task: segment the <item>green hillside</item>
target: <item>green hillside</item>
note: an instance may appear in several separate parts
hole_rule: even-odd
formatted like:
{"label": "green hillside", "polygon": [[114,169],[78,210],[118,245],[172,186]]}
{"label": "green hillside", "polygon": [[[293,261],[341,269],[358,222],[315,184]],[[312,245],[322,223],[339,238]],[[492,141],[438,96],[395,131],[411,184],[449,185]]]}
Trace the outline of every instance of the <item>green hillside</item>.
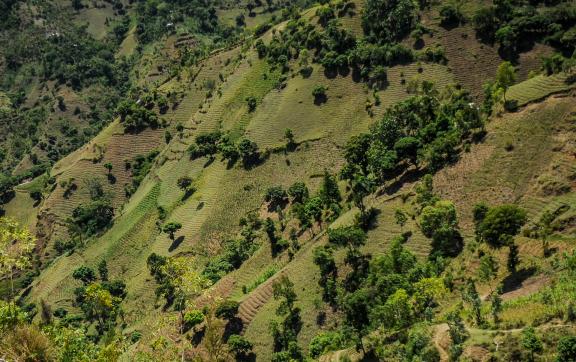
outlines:
{"label": "green hillside", "polygon": [[576,342],[575,292],[576,122],[576,4],[572,1],[413,1],[409,0],[257,1],[166,1],[0,0],[0,75],[0,357],[12,361],[307,361],[573,361]]}

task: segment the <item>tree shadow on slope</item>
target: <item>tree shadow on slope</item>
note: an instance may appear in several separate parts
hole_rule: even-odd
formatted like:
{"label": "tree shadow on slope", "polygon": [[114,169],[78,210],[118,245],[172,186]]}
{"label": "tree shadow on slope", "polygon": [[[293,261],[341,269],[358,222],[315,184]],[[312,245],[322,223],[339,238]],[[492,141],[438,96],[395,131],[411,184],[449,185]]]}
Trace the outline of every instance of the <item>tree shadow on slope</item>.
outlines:
{"label": "tree shadow on slope", "polygon": [[174,250],[180,246],[183,241],[185,237],[184,236],[180,236],[173,241],[168,250],[170,252],[174,251]]}
{"label": "tree shadow on slope", "polygon": [[503,293],[508,293],[520,289],[525,281],[529,278],[535,275],[537,270],[535,267],[528,267],[530,268],[525,268],[517,271],[509,275],[504,279],[502,284],[503,286]]}

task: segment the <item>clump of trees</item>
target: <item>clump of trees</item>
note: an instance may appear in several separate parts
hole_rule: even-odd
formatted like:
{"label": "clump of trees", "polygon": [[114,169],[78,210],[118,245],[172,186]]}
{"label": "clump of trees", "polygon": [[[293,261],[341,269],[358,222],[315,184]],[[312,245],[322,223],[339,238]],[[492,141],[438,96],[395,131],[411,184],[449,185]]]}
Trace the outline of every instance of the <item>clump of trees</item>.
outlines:
{"label": "clump of trees", "polygon": [[149,127],[152,128],[156,128],[160,125],[158,117],[155,113],[144,106],[138,103],[126,100],[121,102],[118,106],[116,113],[120,117],[120,121],[124,127],[126,133],[134,133],[139,132]]}
{"label": "clump of trees", "polygon": [[213,159],[217,153],[221,154],[223,160],[228,160],[229,164],[233,165],[237,160],[241,160],[243,167],[248,169],[258,164],[261,160],[261,153],[256,143],[246,138],[242,138],[239,142],[233,143],[228,134],[223,134],[218,131],[206,133],[196,136],[195,141],[187,150],[192,160],[202,157],[206,157]]}
{"label": "clump of trees", "polygon": [[85,320],[90,323],[97,322],[97,330],[100,336],[104,334],[104,332],[113,330],[118,317],[122,316],[122,311],[120,305],[122,301],[127,295],[126,288],[126,284],[120,280],[108,281],[108,270],[105,262],[99,264],[99,272],[101,280],[97,280],[96,274],[93,269],[85,265],[78,268],[72,274],[73,278],[81,281],[84,285],[74,290],[75,298],[74,304],[83,311]]}
{"label": "clump of trees", "polygon": [[114,208],[111,201],[111,197],[103,191],[102,187],[98,180],[88,183],[91,198],[89,202],[79,205],[72,211],[72,215],[67,219],[68,229],[71,235],[75,237],[91,237],[103,231],[111,226],[114,216]]}
{"label": "clump of trees", "polygon": [[501,53],[506,56],[512,58],[516,57],[520,50],[531,46],[534,42],[542,41],[556,47],[565,52],[571,54],[574,50],[574,43],[571,34],[576,17],[576,12],[568,3],[560,4],[552,3],[553,6],[537,9],[535,4],[521,4],[506,0],[496,2],[491,6],[479,9],[473,17],[473,21],[477,36],[487,42],[496,42],[500,45]]}
{"label": "clump of trees", "polygon": [[159,150],[151,150],[148,154],[144,155],[139,155],[135,156],[132,160],[125,161],[125,168],[131,172],[132,181],[130,185],[125,185],[124,189],[126,197],[131,196],[137,189],[143,180],[150,170],[153,164],[153,162],[159,154]]}
{"label": "clump of trees", "polygon": [[389,108],[382,119],[372,126],[370,133],[352,137],[346,146],[345,157],[347,162],[342,171],[342,177],[351,182],[359,175],[371,178],[380,183],[391,180],[412,166],[435,171],[447,163],[455,160],[463,143],[471,141],[477,133],[482,132],[484,127],[480,111],[474,104],[468,92],[458,88],[450,88],[440,95],[431,83],[423,82],[418,94]]}
{"label": "clump of trees", "polygon": [[222,242],[221,250],[217,255],[210,259],[202,271],[202,275],[214,283],[230,272],[240,267],[244,261],[248,259],[258,248],[256,241],[257,233],[262,227],[262,223],[255,213],[249,213],[246,217],[242,218],[240,222],[242,229],[237,239],[229,239]]}

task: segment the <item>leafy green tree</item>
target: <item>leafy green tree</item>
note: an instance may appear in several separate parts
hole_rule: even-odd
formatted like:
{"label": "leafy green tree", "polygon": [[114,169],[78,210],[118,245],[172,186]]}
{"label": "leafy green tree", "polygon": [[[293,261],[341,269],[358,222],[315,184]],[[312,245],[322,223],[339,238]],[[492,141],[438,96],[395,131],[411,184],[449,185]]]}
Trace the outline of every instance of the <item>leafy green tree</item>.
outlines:
{"label": "leafy green tree", "polygon": [[333,203],[339,203],[342,199],[336,178],[331,174],[325,170],[321,187],[319,193],[320,197],[326,206],[328,206]]}
{"label": "leafy green tree", "polygon": [[81,281],[86,285],[90,284],[91,283],[96,280],[96,276],[93,270],[89,267],[85,266],[82,266],[74,270],[73,275],[72,273],[73,278]]}
{"label": "leafy green tree", "polygon": [[394,215],[396,224],[399,225],[403,230],[403,228],[406,223],[408,219],[406,215],[403,210],[399,209],[396,209]]}
{"label": "leafy green tree", "polygon": [[103,281],[107,281],[108,279],[108,269],[106,261],[103,258],[98,264],[98,270],[100,278]]}
{"label": "leafy green tree", "polygon": [[102,198],[85,204],[81,204],[72,211],[72,215],[68,222],[68,228],[71,234],[88,237],[97,234],[110,226],[114,216],[114,209],[109,200]]}
{"label": "leafy green tree", "polygon": [[232,353],[237,361],[244,361],[248,360],[253,348],[253,344],[244,337],[240,335],[234,334],[229,337],[227,342],[229,347],[230,352]]}
{"label": "leafy green tree", "polygon": [[394,149],[398,157],[398,158],[409,161],[410,163],[415,164],[417,163],[418,151],[421,147],[421,143],[417,138],[408,136],[409,137],[404,137],[399,139],[394,145]]}
{"label": "leafy green tree", "polygon": [[466,301],[470,304],[475,321],[477,326],[483,326],[484,322],[482,315],[482,302],[476,288],[474,281],[469,279],[467,282],[466,288],[464,293],[464,297]]}
{"label": "leafy green tree", "polygon": [[459,25],[465,21],[465,18],[462,12],[461,8],[463,4],[463,0],[457,0],[459,1],[454,1],[443,5],[440,9],[441,23],[444,26],[450,26]]}
{"label": "leafy green tree", "polygon": [[169,235],[169,237],[173,242],[175,238],[175,233],[182,228],[182,224],[178,222],[170,222],[166,224],[165,224],[162,229],[163,232]]}
{"label": "leafy green tree", "polygon": [[113,168],[113,167],[112,163],[109,162],[104,164],[104,168],[108,171],[108,174],[110,174]]}
{"label": "leafy green tree", "polygon": [[362,17],[362,26],[366,35],[375,42],[384,43],[391,43],[399,41],[406,35],[410,33],[416,22],[417,10],[415,2],[410,0],[368,0],[365,5],[364,11]]}
{"label": "leafy green tree", "polygon": [[538,235],[542,240],[542,246],[543,256],[546,257],[548,256],[549,248],[549,244],[548,239],[553,232],[553,228],[552,223],[556,217],[549,211],[545,211],[537,224]]}
{"label": "leafy green tree", "polygon": [[316,12],[316,16],[318,17],[319,21],[319,22],[322,26],[326,27],[330,19],[336,18],[333,9],[328,5],[323,5],[318,8]]}
{"label": "leafy green tree", "polygon": [[292,198],[292,202],[295,203],[303,203],[309,196],[309,191],[305,183],[300,181],[298,181],[291,185],[288,190],[288,195]]}
{"label": "leafy green tree", "polygon": [[520,261],[519,257],[519,253],[518,246],[512,241],[508,241],[509,251],[507,259],[507,268],[510,273],[515,273],[517,269],[517,267]]}
{"label": "leafy green tree", "polygon": [[287,150],[292,150],[294,149],[296,145],[294,137],[294,133],[293,133],[292,129],[288,128],[285,130],[285,134],[284,137],[286,140],[286,144]]}
{"label": "leafy green tree", "polygon": [[383,307],[382,321],[390,328],[398,328],[398,329],[407,327],[412,323],[413,313],[408,294],[404,289],[399,289],[389,297]]}
{"label": "leafy green tree", "polygon": [[434,254],[438,253],[447,256],[454,256],[459,254],[463,246],[462,238],[458,230],[458,223],[455,206],[451,201],[438,201],[432,206],[427,206],[422,210],[419,221],[421,230],[425,236],[432,238],[432,243],[433,249],[431,253]]}
{"label": "leafy green tree", "polygon": [[502,286],[498,286],[495,291],[491,293],[490,297],[491,305],[491,311],[493,319],[495,325],[498,325],[500,320],[500,314],[502,310]]}
{"label": "leafy green tree", "polygon": [[265,201],[269,203],[269,208],[272,210],[276,209],[277,206],[283,206],[287,200],[288,194],[282,186],[275,186],[269,187],[266,191],[265,197]]}
{"label": "leafy green tree", "polygon": [[367,212],[366,207],[364,201],[365,197],[369,196],[373,191],[375,186],[373,181],[369,178],[365,176],[358,174],[351,182],[351,196],[353,201],[355,205],[360,211],[361,215],[360,219],[364,221],[362,226],[366,227],[369,221],[366,217]]}
{"label": "leafy green tree", "polygon": [[520,230],[527,220],[526,212],[517,206],[515,205],[503,205],[491,208],[490,207],[483,220],[478,226],[479,228],[478,233],[485,242],[494,247],[500,247],[506,244],[509,238],[515,236]]}
{"label": "leafy green tree", "polygon": [[473,18],[474,27],[479,38],[485,41],[493,41],[494,37],[499,25],[499,21],[497,17],[496,11],[494,7],[487,7],[483,8],[480,8],[475,14]]}
{"label": "leafy green tree", "polygon": [[558,362],[569,362],[576,361],[576,336],[566,336],[561,338],[558,344],[558,354],[556,360]]}
{"label": "leafy green tree", "polygon": [[187,176],[182,176],[184,177],[180,177],[177,181],[177,184],[180,189],[185,190],[189,188],[192,185],[193,179]]}
{"label": "leafy green tree", "polygon": [[499,267],[497,260],[491,255],[487,254],[487,255],[482,256],[480,260],[480,264],[478,272],[480,280],[484,282],[488,282],[495,278],[497,274]]}
{"label": "leafy green tree", "polygon": [[479,233],[480,231],[480,226],[489,210],[489,207],[484,203],[479,203],[475,205],[474,204],[473,213],[473,221],[474,221],[476,236],[478,240],[480,237]]}
{"label": "leafy green tree", "polygon": [[254,142],[244,138],[239,142],[238,146],[238,150],[239,154],[242,159],[245,168],[248,168],[254,165],[259,159],[259,154],[258,145]]}
{"label": "leafy green tree", "polygon": [[326,101],[327,97],[326,93],[327,89],[328,88],[322,85],[316,85],[313,89],[312,94],[314,98],[316,104],[327,102]]}
{"label": "leafy green tree", "polygon": [[199,325],[205,320],[205,316],[203,312],[200,310],[196,309],[192,309],[184,314],[183,320],[186,327],[194,329],[195,327]]}
{"label": "leafy green tree", "polygon": [[328,246],[321,246],[314,249],[313,254],[313,260],[320,270],[320,278],[318,283],[323,289],[323,299],[327,302],[334,303],[337,295],[336,286],[337,269],[332,248]]}
{"label": "leafy green tree", "polygon": [[11,302],[14,296],[14,284],[13,280],[16,273],[20,272],[31,266],[32,255],[36,245],[36,240],[32,234],[25,228],[21,226],[14,220],[4,217],[0,217],[0,276],[3,280],[6,278],[10,280],[10,292],[9,297]]}
{"label": "leafy green tree", "polygon": [[249,112],[251,112],[255,111],[257,105],[257,101],[255,97],[254,96],[250,96],[246,98],[246,100]]}
{"label": "leafy green tree", "polygon": [[525,349],[529,351],[530,355],[529,354],[529,359],[531,362],[534,361],[534,354],[542,352],[543,346],[541,341],[536,334],[533,327],[526,327],[522,332],[522,345]]}
{"label": "leafy green tree", "polygon": [[231,320],[232,318],[236,317],[240,305],[237,301],[231,300],[225,300],[218,305],[215,311],[215,313],[218,318],[222,318],[227,320]]}
{"label": "leafy green tree", "polygon": [[367,238],[366,233],[361,229],[353,226],[344,227],[332,228],[328,230],[328,238],[330,243],[342,247],[347,247],[350,249],[358,248],[365,244]]}
{"label": "leafy green tree", "polygon": [[[273,284],[273,295],[275,299],[280,301],[276,313],[279,316],[283,316],[284,320],[279,325],[277,321],[270,322],[270,328],[274,341],[274,351],[285,354],[292,359],[298,360],[302,360],[302,354],[297,342],[297,336],[302,326],[300,315],[300,309],[294,305],[298,297],[294,290],[294,285],[286,275],[281,275]],[[278,356],[272,359],[277,359]]]}
{"label": "leafy green tree", "polygon": [[513,65],[510,62],[506,61],[500,64],[497,71],[496,77],[496,81],[499,87],[503,89],[504,102],[506,102],[506,92],[509,87],[515,83],[516,77],[516,71]]}
{"label": "leafy green tree", "polygon": [[464,324],[458,311],[456,310],[449,313],[447,317],[447,320],[449,328],[449,332],[452,342],[450,349],[450,357],[451,361],[458,361],[460,356],[463,351],[462,346],[463,344],[469,336],[469,334]]}

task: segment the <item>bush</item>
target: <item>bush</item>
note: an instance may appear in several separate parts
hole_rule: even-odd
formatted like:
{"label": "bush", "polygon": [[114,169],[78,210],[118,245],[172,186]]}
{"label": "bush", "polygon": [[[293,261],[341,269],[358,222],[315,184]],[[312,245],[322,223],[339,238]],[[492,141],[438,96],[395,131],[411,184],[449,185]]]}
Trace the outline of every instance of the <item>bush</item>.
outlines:
{"label": "bush", "polygon": [[253,346],[251,342],[241,335],[234,334],[229,337],[227,342],[231,352],[232,352],[237,360],[245,360],[246,358],[252,351]]}
{"label": "bush", "polygon": [[576,361],[576,336],[566,336],[561,339],[558,344],[558,353],[556,361],[559,362],[571,362]]}
{"label": "bush", "polygon": [[265,201],[269,203],[271,209],[275,209],[277,205],[278,206],[282,206],[286,201],[288,196],[286,192],[282,186],[272,186],[267,189],[265,196]]}
{"label": "bush", "polygon": [[68,227],[71,233],[83,235],[88,237],[96,234],[106,229],[111,225],[114,215],[114,210],[109,200],[96,200],[79,206],[72,211],[72,216],[68,221]]}

